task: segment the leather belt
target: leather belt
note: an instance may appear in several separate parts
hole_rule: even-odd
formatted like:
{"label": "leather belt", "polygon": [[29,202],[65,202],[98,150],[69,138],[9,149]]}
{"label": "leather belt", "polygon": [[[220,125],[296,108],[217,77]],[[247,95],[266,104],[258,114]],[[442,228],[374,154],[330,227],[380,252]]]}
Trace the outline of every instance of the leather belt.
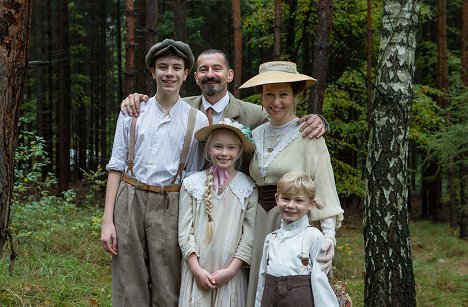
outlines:
{"label": "leather belt", "polygon": [[121,178],[121,180],[135,187],[135,189],[149,191],[162,194],[169,192],[179,192],[182,185],[178,184],[174,184],[165,186],[158,186],[146,184],[140,181],[135,178],[124,173]]}

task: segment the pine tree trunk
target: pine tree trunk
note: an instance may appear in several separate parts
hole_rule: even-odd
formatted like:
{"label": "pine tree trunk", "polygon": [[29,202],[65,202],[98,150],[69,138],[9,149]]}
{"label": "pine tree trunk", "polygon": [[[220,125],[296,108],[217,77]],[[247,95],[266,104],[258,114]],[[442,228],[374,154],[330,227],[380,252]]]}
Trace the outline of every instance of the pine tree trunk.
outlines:
{"label": "pine tree trunk", "polygon": [[3,249],[9,237],[9,219],[14,177],[14,150],[16,141],[20,108],[28,63],[29,34],[31,18],[31,12],[32,2],[29,0],[0,0],[0,120],[0,231],[0,256],[3,252]]}
{"label": "pine tree trunk", "polygon": [[332,22],[332,4],[331,0],[318,0],[318,16],[317,31],[315,41],[314,55],[312,76],[317,80],[317,84],[310,89],[311,100],[309,104],[309,113],[320,114],[322,113],[322,109],[327,78],[328,60],[328,49],[330,42],[330,37]]}
{"label": "pine tree trunk", "polygon": [[123,95],[123,80],[122,57],[122,51],[121,47],[122,43],[122,36],[121,13],[121,4],[120,0],[116,0],[116,24],[117,30],[116,28],[117,33],[116,38],[117,61],[118,85],[118,90],[117,101],[122,101]]}
{"label": "pine tree trunk", "polygon": [[145,56],[148,50],[146,50],[145,39],[144,31],[146,27],[145,23],[146,19],[146,3],[150,2],[152,1],[140,0],[135,1],[136,8],[135,21],[135,44],[136,42],[135,51],[136,56],[135,59],[135,81],[136,79],[135,91],[139,93],[146,93],[146,79],[145,70],[146,72]]}
{"label": "pine tree trunk", "polygon": [[274,35],[273,50],[272,59],[275,60],[280,60],[281,50],[281,0],[275,0],[274,3],[275,18],[274,27]]}
{"label": "pine tree trunk", "polygon": [[368,145],[368,155],[365,168],[366,178],[366,191],[364,215],[365,263],[365,296],[364,301],[366,306],[416,306],[415,283],[412,265],[407,208],[408,190],[407,172],[409,119],[412,100],[412,85],[415,67],[415,53],[419,6],[417,1],[385,0],[383,5],[381,37],[376,84],[373,101],[374,108],[371,115],[371,126]]}
{"label": "pine tree trunk", "polygon": [[100,117],[99,121],[100,125],[99,133],[100,131],[100,148],[101,148],[99,164],[107,163],[108,159],[107,150],[107,106],[108,102],[107,95],[107,58],[106,39],[106,35],[107,23],[106,25],[107,15],[106,0],[100,0],[99,4],[99,10],[101,15],[99,28],[100,28],[99,48],[100,60],[100,70],[99,74],[101,79],[100,86],[100,102],[99,100],[100,109],[99,111]]}
{"label": "pine tree trunk", "polygon": [[367,43],[366,50],[367,72],[366,76],[367,78],[367,105],[368,127],[368,132],[370,129],[370,117],[372,105],[372,66],[372,5],[371,0],[367,0]]}
{"label": "pine tree trunk", "polygon": [[71,98],[70,93],[71,89],[70,72],[70,56],[69,33],[68,6],[68,0],[57,1],[58,31],[59,61],[57,74],[58,82],[58,95],[56,111],[57,127],[58,131],[57,150],[57,158],[56,165],[57,169],[58,189],[59,193],[67,190],[69,186],[70,176],[70,124]]}
{"label": "pine tree trunk", "polygon": [[[157,41],[157,29],[158,21],[157,17],[158,13],[158,1],[154,0],[150,1],[147,1],[145,15],[146,15],[145,22],[145,45],[146,49],[144,55]],[[145,68],[146,82],[146,87],[147,93],[151,96],[155,95],[156,91],[156,84],[153,78],[149,69]]]}
{"label": "pine tree trunk", "polygon": [[296,62],[297,59],[292,57],[294,53],[293,50],[295,45],[296,35],[296,18],[297,4],[297,0],[290,0],[288,1],[289,5],[289,16],[287,24],[287,29],[286,34],[287,32],[285,51],[287,55],[291,60],[292,62]]}
{"label": "pine tree trunk", "polygon": [[[462,206],[459,215],[460,215],[459,222],[460,227],[460,231],[459,235],[461,239],[468,240],[468,173],[468,165],[462,162],[460,169],[460,197]],[[462,9],[462,76],[462,80],[464,85],[468,88],[468,0],[463,0]],[[466,156],[461,158],[466,161]]]}
{"label": "pine tree trunk", "polygon": [[126,54],[125,77],[125,88],[124,97],[131,93],[135,92],[135,30],[134,11],[134,7],[133,0],[126,0]]}
{"label": "pine tree trunk", "polygon": [[234,73],[233,95],[238,98],[240,97],[240,90],[237,88],[241,85],[242,77],[242,34],[241,19],[240,0],[232,0],[232,9],[233,31],[233,37],[234,35],[233,44],[234,60],[233,67],[235,74]]}

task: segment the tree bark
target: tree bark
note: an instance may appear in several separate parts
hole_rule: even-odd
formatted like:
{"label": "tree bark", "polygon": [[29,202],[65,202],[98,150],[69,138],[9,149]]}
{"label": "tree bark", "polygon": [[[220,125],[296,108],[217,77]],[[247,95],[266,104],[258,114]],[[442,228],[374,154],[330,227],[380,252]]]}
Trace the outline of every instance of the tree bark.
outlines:
{"label": "tree bark", "polygon": [[296,18],[297,4],[297,0],[288,0],[289,8],[289,16],[287,26],[287,33],[285,51],[288,57],[292,62],[296,62],[298,60],[295,58],[293,58],[294,52],[293,50],[295,45],[296,35]]}
{"label": "tree bark", "polygon": [[57,150],[57,159],[56,163],[58,184],[58,189],[59,193],[67,190],[69,186],[70,176],[70,124],[71,102],[70,58],[69,27],[68,0],[57,1],[58,31],[59,61],[57,74],[58,82],[58,95],[56,111],[57,127],[58,131]]}
{"label": "tree bark", "polygon": [[120,0],[116,0],[116,24],[117,30],[116,28],[117,33],[116,38],[117,61],[118,68],[117,69],[118,77],[117,75],[118,81],[118,93],[117,97],[118,101],[121,101],[123,97],[123,80],[122,57],[122,51],[121,47],[122,43],[122,36],[121,13],[121,4]]}
{"label": "tree bark", "polygon": [[232,0],[232,9],[233,31],[233,37],[234,35],[233,44],[234,60],[233,64],[234,74],[233,90],[233,94],[236,98],[240,98],[240,93],[239,86],[241,85],[242,77],[242,51],[243,53],[242,44],[242,34],[241,19],[240,0]]}
{"label": "tree bark", "polygon": [[14,150],[16,141],[20,108],[24,87],[27,68],[32,2],[29,0],[0,0],[0,145],[0,256],[3,252],[3,248],[9,237],[9,219],[14,177]]}
{"label": "tree bark", "polygon": [[127,29],[126,38],[126,54],[125,77],[125,90],[124,97],[131,93],[135,92],[135,32],[134,9],[134,5],[133,0],[126,0],[126,31]]}
{"label": "tree bark", "polygon": [[415,68],[415,53],[419,6],[417,1],[385,0],[383,6],[381,36],[377,75],[373,101],[374,108],[371,115],[371,127],[368,144],[368,155],[365,168],[366,180],[366,191],[364,215],[365,263],[365,295],[364,302],[366,306],[416,306],[415,283],[412,265],[407,209],[408,189],[407,171],[409,118],[412,100],[412,85]]}
{"label": "tree bark", "polygon": [[332,4],[331,0],[318,0],[318,16],[317,31],[315,39],[314,57],[313,64],[312,76],[318,80],[315,86],[311,87],[310,92],[311,98],[308,109],[309,113],[320,114],[322,113],[322,109],[324,97],[324,93],[326,88],[328,63],[328,49],[330,42],[330,35],[332,23]]}
{"label": "tree bark", "polygon": [[107,106],[108,102],[107,95],[107,50],[106,45],[107,13],[106,0],[100,0],[99,4],[99,9],[101,16],[99,26],[100,30],[99,47],[100,61],[99,65],[100,71],[99,73],[100,77],[100,90],[99,88],[100,96],[99,103],[100,107],[99,114],[100,116],[99,121],[100,143],[100,148],[101,150],[99,158],[99,164],[107,163],[108,159],[107,148],[108,147],[107,140],[108,135],[107,132]]}
{"label": "tree bark", "polygon": [[[466,190],[468,187],[468,165],[462,162],[460,169],[460,196],[462,207],[459,214],[460,215],[459,222],[460,229],[459,236],[461,239],[468,240],[468,194]],[[463,0],[462,9],[462,41],[461,39],[462,47],[462,81],[465,86],[468,87],[468,0]],[[466,161],[466,156],[462,158]]]}
{"label": "tree bark", "polygon": [[[144,55],[157,41],[157,29],[158,21],[157,17],[158,13],[158,1],[154,0],[150,0],[152,1],[147,1],[145,15],[146,16],[145,21],[145,50],[146,48]],[[153,78],[149,69],[145,67],[146,82],[146,86],[147,92],[151,96],[155,95],[156,91],[156,84]]]}
{"label": "tree bark", "polygon": [[275,0],[274,3],[275,18],[274,27],[274,35],[273,50],[272,59],[275,60],[280,60],[281,50],[281,0]]}
{"label": "tree bark", "polygon": [[367,44],[366,48],[367,48],[366,52],[367,60],[367,85],[366,83],[367,91],[367,105],[368,127],[368,132],[370,129],[370,117],[372,105],[372,48],[372,5],[371,0],[367,0]]}

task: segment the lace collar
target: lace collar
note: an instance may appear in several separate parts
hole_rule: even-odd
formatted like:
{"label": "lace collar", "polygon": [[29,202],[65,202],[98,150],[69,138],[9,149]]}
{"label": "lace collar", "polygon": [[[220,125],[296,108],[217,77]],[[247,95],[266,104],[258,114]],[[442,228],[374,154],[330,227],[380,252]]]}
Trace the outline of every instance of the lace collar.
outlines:
{"label": "lace collar", "polygon": [[[255,186],[255,182],[249,177],[243,173],[239,171],[235,177],[231,181],[228,185],[230,189],[237,198],[241,204],[242,211],[245,209],[246,203],[246,199],[251,195],[253,191]],[[188,193],[194,198],[196,199],[197,205],[197,211],[202,203],[203,198],[203,194],[205,190],[205,183],[207,179],[206,171],[201,171],[190,176],[184,179],[183,184]]]}
{"label": "lace collar", "polygon": [[[262,177],[265,178],[267,175],[268,168],[271,163],[282,150],[288,146],[290,142],[294,140],[299,134],[300,126],[297,125],[298,117],[285,124],[281,126],[276,127],[272,125],[269,122],[261,125],[252,131],[252,137],[256,145],[256,149],[255,154],[257,158],[258,164]],[[266,157],[264,156],[265,136],[273,133],[275,134],[280,133],[281,137],[279,143],[275,146],[270,154]]]}

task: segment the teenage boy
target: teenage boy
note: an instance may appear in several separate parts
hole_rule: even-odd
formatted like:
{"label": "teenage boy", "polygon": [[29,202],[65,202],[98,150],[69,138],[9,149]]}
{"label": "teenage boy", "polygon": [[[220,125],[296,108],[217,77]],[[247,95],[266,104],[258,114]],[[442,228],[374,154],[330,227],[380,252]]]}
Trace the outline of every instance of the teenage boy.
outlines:
{"label": "teenage boy", "polygon": [[179,93],[181,87],[194,63],[194,58],[190,47],[183,42],[167,39],[150,47],[145,59],[146,63],[156,81],[157,94],[142,105],[138,119],[121,113],[118,117],[111,159],[106,167],[109,172],[101,236],[103,248],[112,255],[112,288],[113,306],[177,306],[180,283],[181,253],[178,244],[178,206],[180,185],[183,175],[190,172],[198,171],[203,165],[203,151],[193,136],[194,132],[208,124],[207,119],[203,113],[193,108],[180,98]]}
{"label": "teenage boy", "polygon": [[259,274],[259,279],[257,289],[255,307],[290,306],[302,306],[306,307],[321,306],[338,307],[337,298],[330,285],[327,277],[316,260],[317,256],[320,252],[324,237],[318,229],[309,225],[308,213],[315,207],[315,188],[312,179],[302,172],[287,172],[278,182],[275,197],[276,203],[281,216],[281,228],[269,234],[265,240]]}

